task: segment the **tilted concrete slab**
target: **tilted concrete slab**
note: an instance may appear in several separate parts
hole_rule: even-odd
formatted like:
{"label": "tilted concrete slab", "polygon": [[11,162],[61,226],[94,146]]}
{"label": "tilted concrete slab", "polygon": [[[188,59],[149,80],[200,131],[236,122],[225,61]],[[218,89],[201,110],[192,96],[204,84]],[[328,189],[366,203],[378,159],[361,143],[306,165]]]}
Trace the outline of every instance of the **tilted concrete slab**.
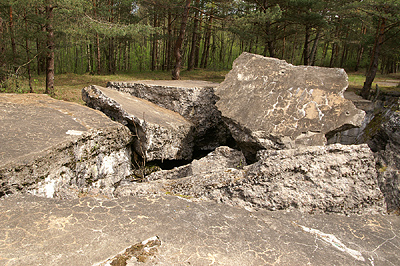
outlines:
{"label": "tilted concrete slab", "polygon": [[218,99],[214,93],[214,89],[220,84],[206,81],[188,80],[139,80],[127,82],[108,82],[107,87],[120,91],[128,93],[136,97],[147,100],[160,106],[178,113],[194,124],[194,150],[212,150],[219,146],[227,144],[231,139],[231,134],[222,120],[221,113],[217,108],[215,104]]}
{"label": "tilted concrete slab", "polygon": [[105,265],[106,260],[111,263],[118,254],[126,249],[135,250],[143,240],[158,242],[151,252],[143,252],[135,257],[126,256],[129,265],[227,265],[232,266],[253,265],[400,265],[400,216],[367,215],[363,216],[323,215],[301,214],[297,212],[267,211],[250,212],[243,209],[206,201],[196,202],[172,196],[146,197],[128,197],[110,200],[100,200],[88,197],[71,200],[45,199],[27,195],[0,198],[0,265],[14,266],[27,265]]}
{"label": "tilted concrete slab", "polygon": [[[132,136],[129,129],[118,123],[111,120],[100,112],[80,105],[53,99],[46,95],[32,94],[0,94],[0,196],[5,194],[29,191],[33,193],[45,196],[73,197],[82,192],[94,191],[99,192],[101,187],[106,186],[112,187],[114,183],[131,174],[130,147]],[[108,194],[113,192],[108,190]]]}
{"label": "tilted concrete slab", "polygon": [[187,160],[192,158],[193,146],[193,124],[177,113],[154,104],[150,102],[133,96],[127,93],[117,91],[112,89],[95,86],[90,86],[82,90],[82,99],[91,107],[100,110],[110,117],[123,124],[129,127],[136,137],[134,148],[137,153],[145,158],[149,161],[156,160]]}
{"label": "tilted concrete slab", "polygon": [[293,148],[297,146],[322,145],[326,144],[326,136],[332,135],[338,131],[361,125],[365,115],[364,111],[357,109],[352,102],[342,96],[348,85],[347,75],[343,69],[336,69],[306,66],[294,66],[281,60],[248,53],[244,53],[235,60],[232,70],[227,75],[224,81],[216,88],[216,93],[220,98],[217,105],[236,140],[240,143],[243,150],[254,154],[254,150],[260,149]]}

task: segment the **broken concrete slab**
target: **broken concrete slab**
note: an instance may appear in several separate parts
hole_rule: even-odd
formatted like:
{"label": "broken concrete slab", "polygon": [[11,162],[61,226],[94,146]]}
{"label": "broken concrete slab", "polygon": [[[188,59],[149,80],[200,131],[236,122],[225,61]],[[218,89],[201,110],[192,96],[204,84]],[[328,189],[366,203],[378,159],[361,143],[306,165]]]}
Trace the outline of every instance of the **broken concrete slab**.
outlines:
{"label": "broken concrete slab", "polygon": [[363,132],[374,116],[374,110],[376,107],[376,102],[372,102],[368,100],[364,99],[360,96],[352,92],[345,91],[344,96],[346,99],[351,100],[358,109],[364,110],[366,114],[362,123],[360,127],[356,127],[336,133],[327,140],[328,144],[339,143],[347,145],[366,143],[361,140]]}
{"label": "broken concrete slab", "polygon": [[143,157],[146,161],[161,160],[188,160],[192,158],[193,150],[193,124],[177,113],[156,105],[150,102],[116,90],[95,86],[90,86],[82,90],[82,97],[89,107],[100,110],[113,119],[129,127],[132,132],[136,137],[133,147],[136,153]]}
{"label": "broken concrete slab", "polygon": [[114,192],[114,196],[119,197],[135,195],[144,196],[167,192],[172,194],[176,193],[190,197],[201,197],[208,193],[212,194],[216,190],[226,186],[229,183],[239,179],[244,176],[243,168],[246,164],[246,160],[242,152],[225,146],[221,146],[206,156],[198,160],[194,160],[189,164],[175,168],[171,170],[163,170],[152,173],[146,177],[145,182],[137,183],[123,180]]}
{"label": "broken concrete slab", "polygon": [[116,122],[112,121],[101,112],[76,104],[53,99],[46,95],[32,94],[0,94],[0,196],[14,193],[25,192],[48,197],[58,197],[62,198],[77,197],[83,194],[99,194],[112,195],[115,184],[125,177],[131,174],[131,147],[132,136],[128,128]]}
{"label": "broken concrete slab", "polygon": [[217,107],[222,113],[224,120],[229,127],[235,140],[239,143],[244,152],[254,156],[257,149],[270,149],[293,148],[297,146],[322,145],[326,144],[326,138],[338,131],[361,125],[365,115],[364,111],[357,109],[352,102],[345,99],[342,94],[348,86],[347,75],[343,69],[337,69],[306,66],[294,66],[281,60],[248,53],[244,53],[235,60],[232,69],[227,75],[225,79],[216,89],[216,94],[220,99],[217,103]]}
{"label": "broken concrete slab", "polygon": [[150,174],[146,179],[148,180],[167,179],[178,179],[190,176],[198,176],[200,177],[209,174],[221,171],[225,171],[232,168],[235,169],[243,169],[244,166],[246,166],[246,159],[241,152],[225,146],[220,146],[206,156],[198,160],[194,160],[189,164],[183,166],[177,167],[171,170],[158,171]]}
{"label": "broken concrete slab", "polygon": [[[383,193],[380,191],[376,172],[374,155],[366,144],[360,145],[347,145],[336,144],[324,146],[314,146],[285,150],[263,150],[258,153],[258,162],[246,168],[248,177],[238,187],[231,190],[234,195],[243,195],[251,205],[266,208],[270,210],[281,209],[298,209],[305,212],[332,212],[348,214],[353,213],[386,212],[386,206]],[[261,191],[268,191],[261,195]]]}
{"label": "broken concrete slab", "polygon": [[132,258],[128,265],[318,265],[400,265],[400,216],[376,215],[351,215],[323,214],[307,215],[298,212],[274,211],[264,211],[250,212],[243,209],[206,201],[196,202],[171,196],[137,197],[127,197],[109,200],[101,200],[88,197],[71,200],[64,200],[40,198],[27,195],[22,197],[13,196],[0,199],[0,264],[9,266],[32,265],[76,265],[87,266],[98,265],[145,240],[159,240],[158,251],[145,263],[138,261],[143,257]]}
{"label": "broken concrete slab", "polygon": [[299,210],[306,213],[323,212],[348,213],[369,213],[386,212],[383,193],[379,189],[374,157],[367,145],[337,145],[301,147],[297,149],[275,150],[266,150],[260,151],[258,157],[259,161],[246,167],[243,154],[228,147],[219,147],[214,152],[199,160],[194,160],[191,164],[170,170],[165,170],[153,173],[148,178],[149,182],[135,183],[122,183],[114,192],[114,196],[147,195],[167,192],[171,194],[196,199],[209,199],[231,205],[250,209],[285,210]]}
{"label": "broken concrete slab", "polygon": [[214,89],[219,84],[205,81],[187,80],[140,80],[129,82],[109,82],[106,87],[128,93],[136,97],[147,100],[162,107],[180,114],[188,120],[193,123],[195,127],[194,132],[195,150],[214,150],[217,146],[225,145],[232,139],[229,131],[223,122],[220,113],[215,105],[217,98],[214,93]]}

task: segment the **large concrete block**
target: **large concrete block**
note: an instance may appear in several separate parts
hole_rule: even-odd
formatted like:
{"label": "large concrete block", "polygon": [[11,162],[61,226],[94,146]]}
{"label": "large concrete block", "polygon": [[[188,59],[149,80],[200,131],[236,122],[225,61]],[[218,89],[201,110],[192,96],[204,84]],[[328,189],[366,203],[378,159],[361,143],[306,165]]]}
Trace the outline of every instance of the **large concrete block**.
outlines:
{"label": "large concrete block", "polygon": [[0,197],[4,195],[22,192],[48,197],[71,198],[89,194],[96,195],[101,194],[111,196],[114,189],[114,185],[132,173],[131,162],[131,144],[133,137],[128,128],[110,119],[100,112],[80,105],[53,99],[46,95],[30,94],[0,94]]}
{"label": "large concrete block", "polygon": [[193,148],[193,124],[177,113],[158,106],[150,102],[116,90],[95,86],[90,86],[82,90],[82,96],[87,105],[93,108],[100,110],[113,119],[129,127],[135,136],[134,147],[135,152],[143,157],[148,161],[159,160],[188,160],[192,158]]}
{"label": "large concrete block", "polygon": [[107,87],[120,91],[128,93],[136,97],[147,100],[162,107],[180,114],[186,119],[194,124],[194,145],[196,150],[212,150],[221,145],[226,145],[231,138],[229,131],[222,120],[220,112],[215,105],[218,99],[214,93],[214,89],[219,84],[206,81],[186,80],[141,80],[129,82],[108,82]]}
{"label": "large concrete block", "polygon": [[224,81],[216,88],[216,94],[220,99],[216,104],[237,142],[241,144],[243,151],[254,155],[257,149],[284,148],[293,148],[297,146],[322,145],[326,143],[326,136],[332,135],[338,131],[361,125],[365,115],[364,111],[357,109],[352,102],[344,98],[343,94],[348,85],[347,75],[343,69],[335,69],[306,66],[294,66],[281,60],[248,53],[244,53],[235,60],[232,70],[227,75]]}

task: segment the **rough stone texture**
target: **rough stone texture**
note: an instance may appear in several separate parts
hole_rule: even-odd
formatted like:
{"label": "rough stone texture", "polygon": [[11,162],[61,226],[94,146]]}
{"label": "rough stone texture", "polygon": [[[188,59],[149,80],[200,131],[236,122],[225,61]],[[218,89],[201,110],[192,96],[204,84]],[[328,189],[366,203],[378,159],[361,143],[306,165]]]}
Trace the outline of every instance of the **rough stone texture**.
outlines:
{"label": "rough stone texture", "polygon": [[242,196],[253,205],[273,210],[278,209],[297,208],[304,211],[312,212],[317,211],[347,213],[355,213],[373,210],[384,211],[383,196],[378,185],[373,154],[367,145],[336,145],[310,147],[297,149],[272,151],[259,151],[259,161],[247,168],[247,178],[232,193]]}
{"label": "rough stone texture", "polygon": [[369,124],[375,115],[374,111],[377,107],[377,104],[368,100],[363,99],[361,96],[357,95],[353,92],[347,92],[343,93],[345,98],[352,101],[357,108],[364,110],[366,114],[362,123],[360,127],[356,127],[346,130],[337,133],[328,139],[328,144],[338,143],[346,145],[358,144],[365,143],[362,139],[363,133],[368,124]]}
{"label": "rough stone texture", "polygon": [[400,214],[400,102],[399,98],[394,98],[384,104],[385,107],[381,108],[364,130],[364,137],[372,150],[376,152],[377,164],[380,187],[385,196],[389,213],[390,212],[394,212]]}
{"label": "rough stone texture", "polygon": [[142,80],[144,81],[122,82],[109,82],[107,87],[115,89],[152,102],[164,108],[171,110],[180,114],[195,125],[195,149],[202,150],[212,150],[219,146],[227,144],[231,137],[229,132],[222,120],[221,115],[215,105],[217,98],[214,93],[214,88],[219,84],[205,81],[183,80],[174,81],[170,80]]}
{"label": "rough stone texture", "polygon": [[226,147],[221,147],[225,154],[232,156],[229,160],[232,164],[219,167],[204,168],[195,166],[210,165],[216,165],[221,161],[220,156],[210,155],[194,162],[191,166],[185,166],[174,170],[157,172],[150,175],[150,179],[159,179],[154,181],[133,184],[125,183],[115,190],[115,196],[140,195],[147,195],[168,192],[175,195],[198,198],[206,198],[251,209],[265,209],[272,210],[295,209],[305,212],[363,213],[368,212],[385,211],[383,204],[383,196],[378,186],[374,157],[367,145],[359,145],[347,146],[336,144],[335,145],[306,147],[300,149],[259,151],[259,162],[248,166],[242,166],[243,156]]}
{"label": "rough stone texture", "polygon": [[89,266],[98,264],[134,245],[157,235],[161,243],[154,258],[145,263],[133,260],[127,265],[163,265],[168,266],[193,265],[197,266],[210,265],[240,266],[285,265],[301,266],[308,265],[400,265],[400,220],[398,216],[378,215],[351,215],[323,214],[307,215],[297,212],[277,211],[273,212],[265,211],[249,212],[243,209],[210,202],[193,202],[170,196],[146,197],[128,197],[110,200],[98,200],[88,197],[72,200],[61,200],[40,198],[27,195],[23,197],[3,197],[0,201],[0,265],[15,266],[46,265],[50,266],[69,265]]}
{"label": "rough stone texture", "polygon": [[25,192],[48,197],[75,197],[85,194],[99,194],[111,195],[115,184],[125,177],[131,174],[131,146],[132,136],[128,128],[116,122],[112,121],[100,112],[77,104],[55,100],[46,95],[30,94],[0,94],[0,196],[13,193]]}
{"label": "rough stone texture", "polygon": [[82,89],[82,99],[91,107],[100,110],[115,120],[127,125],[136,137],[134,144],[134,149],[136,153],[143,157],[148,161],[157,160],[188,160],[192,158],[193,148],[193,124],[186,120],[179,114],[158,106],[148,101],[132,96],[129,94],[106,88],[93,86]]}
{"label": "rough stone texture", "polygon": [[336,132],[356,126],[360,126],[364,118],[365,112],[357,109],[352,102],[344,99],[343,94],[348,85],[347,76],[343,69],[336,69],[305,66],[294,66],[282,60],[274,59],[248,53],[244,53],[235,60],[232,69],[227,75],[224,81],[216,88],[216,94],[220,99],[216,104],[236,141],[240,144],[247,157],[260,149],[293,148],[297,146],[322,145],[326,143],[326,136],[332,135]]}

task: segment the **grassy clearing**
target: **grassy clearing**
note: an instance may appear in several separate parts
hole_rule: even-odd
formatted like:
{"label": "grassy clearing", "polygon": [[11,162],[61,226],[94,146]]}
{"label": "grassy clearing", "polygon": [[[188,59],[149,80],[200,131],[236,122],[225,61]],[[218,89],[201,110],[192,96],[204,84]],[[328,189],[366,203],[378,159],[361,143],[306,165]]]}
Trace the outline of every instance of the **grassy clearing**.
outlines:
{"label": "grassy clearing", "polygon": [[[400,91],[400,73],[396,74],[392,74],[386,75],[377,74],[372,85],[372,89],[375,89],[377,83],[378,84],[381,91],[385,92]],[[358,73],[348,73],[349,87],[348,91],[349,90],[356,92],[358,92],[362,89],[365,79],[365,74],[360,73],[356,72]]]}
{"label": "grassy clearing", "polygon": [[[147,71],[145,72],[138,72],[130,74],[102,75],[92,75],[86,74],[80,75],[71,73],[56,75],[55,78],[55,98],[61,100],[75,102],[81,104],[85,104],[81,98],[81,90],[85,87],[91,85],[106,86],[108,81],[123,81],[146,80],[167,80],[171,79],[171,73],[168,71]],[[215,82],[222,82],[224,79],[228,71],[211,71],[198,69],[200,70],[188,71],[185,70],[181,72],[181,79],[186,80],[203,80]],[[14,92],[21,93],[28,93],[29,91],[28,80],[16,80],[11,78],[8,82],[8,86],[10,89],[0,89],[0,91],[10,93]],[[37,76],[32,78],[33,89],[35,93],[44,93],[45,89],[45,76]]]}
{"label": "grassy clearing", "polygon": [[[105,86],[108,81],[123,81],[146,80],[167,80],[171,79],[171,75],[169,71],[147,71],[145,72],[138,72],[130,74],[104,75],[93,75],[85,74],[81,75],[69,73],[67,74],[56,75],[55,80],[55,98],[61,100],[75,102],[80,104],[84,104],[81,98],[81,89],[89,85]],[[215,82],[222,82],[228,72],[227,70],[220,71],[216,71],[197,69],[199,70],[189,71],[185,70],[181,72],[181,78],[184,80],[203,80]],[[381,90],[385,92],[390,91],[400,91],[400,87],[393,86],[396,82],[400,80],[400,74],[390,75],[377,75],[373,88],[375,88],[376,82],[391,82],[391,86],[380,86]],[[357,93],[362,88],[365,78],[364,74],[358,73],[348,73],[349,79],[349,90],[353,91]],[[33,78],[33,88],[35,93],[44,93],[45,89],[45,76],[37,76]],[[19,88],[18,90],[12,89],[11,91],[0,88],[1,92],[10,92],[27,93],[29,90],[27,80],[18,80]],[[10,88],[15,88],[15,80],[10,79]]]}
{"label": "grassy clearing", "polygon": [[[90,74],[79,75],[70,73],[68,74],[57,75],[54,80],[55,86],[55,97],[56,99],[84,104],[81,96],[81,92],[83,88],[91,85],[106,86],[108,81],[123,81],[146,80],[156,80],[171,79],[171,73],[168,71],[147,71],[145,72],[140,72],[129,74],[105,75],[88,75]],[[229,71],[217,71],[196,70],[192,71],[181,71],[181,78],[185,80],[203,80],[217,82],[223,82],[225,75]],[[36,93],[44,93],[45,89],[44,85],[45,83],[45,76],[34,77],[34,84],[33,88]],[[23,86],[25,87],[24,92],[28,92],[28,86],[25,81]]]}

